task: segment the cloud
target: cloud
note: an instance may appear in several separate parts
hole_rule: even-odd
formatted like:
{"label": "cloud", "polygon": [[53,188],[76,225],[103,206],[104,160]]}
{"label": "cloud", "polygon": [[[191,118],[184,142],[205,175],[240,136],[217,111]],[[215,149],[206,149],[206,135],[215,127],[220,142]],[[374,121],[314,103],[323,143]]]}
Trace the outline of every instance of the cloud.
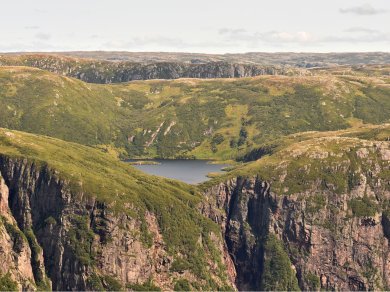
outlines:
{"label": "cloud", "polygon": [[165,47],[183,48],[189,45],[179,38],[173,38],[161,36],[155,36],[151,37],[133,37],[126,40],[112,41],[108,41],[102,45],[110,48],[125,49],[133,48],[136,49],[142,49],[155,46],[158,47],[158,46]]}
{"label": "cloud", "polygon": [[129,43],[129,44],[141,46],[156,45],[168,46],[168,47],[172,46],[173,47],[182,47],[186,45],[184,41],[183,40],[179,38],[175,38],[160,36],[156,36],[152,37],[136,37],[132,39]]}
{"label": "cloud", "polygon": [[44,33],[37,33],[36,35],[35,33],[35,38],[42,40],[47,40],[51,39],[52,36],[50,34]]}
{"label": "cloud", "polygon": [[126,39],[108,40],[104,42],[102,39],[100,43],[96,42],[99,50],[110,50],[145,51],[164,51],[179,52],[177,51],[188,52],[201,51],[206,52],[215,51],[222,48],[227,49],[231,49],[236,47],[238,43],[221,40],[220,38],[216,37],[210,40],[200,40],[198,41],[193,39],[189,40],[178,37],[172,37],[161,35],[147,37],[133,36]]}
{"label": "cloud", "polygon": [[363,5],[346,8],[341,8],[339,11],[342,13],[350,13],[360,15],[376,15],[378,14],[387,12],[387,10],[381,9],[377,9],[370,5],[371,4],[365,3],[367,4],[363,4]]}
{"label": "cloud", "polygon": [[34,12],[41,14],[44,14],[48,12],[47,10],[43,9],[36,8],[35,7]]}
{"label": "cloud", "polygon": [[347,34],[342,34],[335,36],[328,36],[321,39],[321,42],[326,43],[377,43],[390,42],[390,32],[382,32],[378,30],[362,28],[351,28],[346,30]]}
{"label": "cloud", "polygon": [[36,30],[40,28],[39,26],[25,26],[24,28],[28,30]]}
{"label": "cloud", "polygon": [[39,41],[34,41],[26,43],[20,42],[11,43],[3,44],[5,43],[0,44],[0,52],[24,52],[43,51],[47,51],[64,50],[64,48],[62,47],[53,46],[52,44],[46,43],[48,42],[37,40]]}
{"label": "cloud", "polygon": [[20,39],[20,43],[24,41],[27,43],[0,44],[0,51],[17,51],[44,51],[83,50],[114,50],[137,51],[154,51],[221,52],[264,50],[280,51],[303,50],[317,50],[321,48],[331,48],[328,50],[336,50],[332,48],[359,48],[359,46],[370,46],[376,48],[386,48],[390,42],[390,31],[377,30],[361,26],[339,29],[338,34],[315,34],[310,31],[277,30],[267,31],[255,30],[251,31],[241,28],[225,28],[217,29],[209,39],[182,38],[168,35],[158,35],[144,36],[130,35],[126,38],[120,39],[111,39],[105,35],[97,34],[89,35],[83,38],[72,36],[56,36],[55,39],[61,38],[61,43],[54,42],[54,35],[38,31],[35,35],[30,36],[30,41]]}
{"label": "cloud", "polygon": [[309,33],[305,31],[292,32],[278,31],[268,31],[270,32],[258,33],[255,34],[256,38],[262,41],[264,41],[274,43],[283,43],[287,42],[300,43],[304,43],[311,42],[315,41],[315,38]]}
{"label": "cloud", "polygon": [[352,27],[350,28],[349,28],[343,31],[346,31],[344,32],[359,33],[379,33],[379,31],[374,29],[367,28],[361,27]]}
{"label": "cloud", "polygon": [[242,28],[231,29],[229,28],[222,28],[218,30],[218,33],[222,35],[227,34],[234,35],[238,34],[242,34],[247,33],[247,30],[246,30]]}
{"label": "cloud", "polygon": [[307,31],[256,31],[250,32],[243,29],[226,29],[226,28],[218,30],[218,33],[221,38],[219,46],[223,46],[226,44],[243,47],[250,48],[268,47],[279,48],[299,47],[306,48],[313,47],[334,46],[337,44],[349,45],[354,44],[385,44],[390,42],[390,32],[382,32],[378,30],[362,27],[352,27],[342,31],[336,35],[315,35]]}
{"label": "cloud", "polygon": [[242,28],[232,29],[223,28],[218,31],[219,35],[223,36],[223,41],[228,42],[246,42],[252,45],[256,45],[259,43],[270,43],[274,44],[293,43],[307,43],[312,42],[316,39],[309,32],[303,31],[294,32],[280,31],[253,32],[250,32]]}

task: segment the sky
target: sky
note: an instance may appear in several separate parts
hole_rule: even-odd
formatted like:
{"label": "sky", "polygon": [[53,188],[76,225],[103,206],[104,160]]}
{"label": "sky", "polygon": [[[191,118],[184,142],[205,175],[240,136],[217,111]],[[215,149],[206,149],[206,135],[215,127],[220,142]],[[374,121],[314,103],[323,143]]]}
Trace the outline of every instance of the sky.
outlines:
{"label": "sky", "polygon": [[87,50],[142,51],[191,52],[206,53],[278,52],[323,52],[390,51],[390,0],[221,0],[51,0],[0,0],[0,52],[25,51],[64,51]]}

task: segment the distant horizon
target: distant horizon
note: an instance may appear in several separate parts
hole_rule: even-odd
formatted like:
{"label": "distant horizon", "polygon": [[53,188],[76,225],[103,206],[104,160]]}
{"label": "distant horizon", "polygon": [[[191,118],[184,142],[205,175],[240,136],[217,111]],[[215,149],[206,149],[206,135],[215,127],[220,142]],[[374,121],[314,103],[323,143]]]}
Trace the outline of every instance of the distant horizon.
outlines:
{"label": "distant horizon", "polygon": [[35,54],[58,53],[67,53],[90,52],[122,53],[135,53],[133,54],[142,53],[148,53],[152,54],[157,53],[165,54],[163,53],[172,54],[188,54],[211,55],[217,55],[240,54],[254,54],[258,53],[267,54],[343,54],[366,53],[381,53],[390,54],[390,50],[388,51],[256,51],[234,52],[223,52],[219,53],[207,52],[185,51],[142,51],[120,50],[57,50],[52,51],[0,51],[0,54],[21,54],[19,53],[28,54]]}

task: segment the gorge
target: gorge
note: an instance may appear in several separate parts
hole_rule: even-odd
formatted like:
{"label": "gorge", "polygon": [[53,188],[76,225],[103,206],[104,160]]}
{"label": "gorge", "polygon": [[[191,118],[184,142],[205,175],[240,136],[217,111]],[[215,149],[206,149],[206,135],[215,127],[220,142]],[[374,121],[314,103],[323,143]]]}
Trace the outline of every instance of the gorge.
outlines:
{"label": "gorge", "polygon": [[[270,75],[225,79],[140,80],[126,83],[96,84],[40,69],[22,66],[0,66],[0,256],[4,264],[0,266],[0,290],[127,290],[131,291],[248,290],[387,290],[390,285],[390,224],[390,123],[389,67],[385,65],[369,65],[361,67],[338,67],[314,69],[307,76],[299,70],[283,76]],[[146,174],[136,167],[168,167],[166,158],[172,163],[186,162],[186,167],[175,171],[173,179]],[[161,165],[131,166],[126,159],[161,160]],[[206,164],[210,160],[229,166],[222,172],[215,173],[222,165]],[[211,170],[208,180],[203,177]]]}

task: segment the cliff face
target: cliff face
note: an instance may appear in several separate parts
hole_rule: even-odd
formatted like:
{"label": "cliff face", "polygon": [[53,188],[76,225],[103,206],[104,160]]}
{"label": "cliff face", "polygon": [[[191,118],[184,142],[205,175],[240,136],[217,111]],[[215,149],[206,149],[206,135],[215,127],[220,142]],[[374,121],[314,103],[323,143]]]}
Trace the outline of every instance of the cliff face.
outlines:
{"label": "cliff face", "polygon": [[[390,285],[390,174],[390,149],[388,125],[361,130],[322,133],[314,132],[289,137],[289,143],[254,162],[238,166],[226,175],[225,182],[218,183],[208,182],[203,197],[196,195],[197,188],[185,188],[184,184],[143,175],[89,147],[78,146],[55,139],[13,131],[0,136],[0,253],[5,264],[0,267],[0,284],[6,279],[16,282],[20,289],[88,290],[155,289],[159,287],[165,290],[219,290],[237,288],[241,290],[386,290]],[[142,209],[139,199],[146,201],[146,209]],[[130,189],[138,193],[123,196]],[[100,194],[98,200],[93,194]]]}
{"label": "cliff face", "polygon": [[[106,204],[84,196],[84,194],[72,192],[67,182],[56,178],[55,173],[46,167],[40,167],[24,159],[15,159],[0,155],[0,213],[2,218],[0,242],[1,246],[0,253],[5,262],[0,269],[0,274],[10,273],[11,279],[19,284],[19,289],[42,289],[65,290],[95,290],[112,289],[117,290],[121,287],[136,284],[143,285],[150,282],[164,289],[173,289],[174,279],[183,278],[197,282],[197,277],[185,269],[172,271],[173,256],[168,253],[155,216],[149,212],[145,215],[145,227],[142,222],[128,215],[114,212]],[[217,236],[212,238],[217,248],[221,248],[222,243]],[[148,238],[143,240],[140,232],[143,228],[148,230]],[[218,282],[218,277],[212,275],[214,280]],[[222,255],[220,260],[224,262]]]}
{"label": "cliff face", "polygon": [[388,169],[389,159],[384,153],[389,153],[382,149],[382,157],[387,167],[382,168],[377,164],[366,174],[362,172],[357,175],[355,187],[346,192],[340,193],[333,191],[331,186],[324,188],[320,176],[309,190],[285,195],[272,188],[272,183],[263,180],[259,177],[237,177],[208,189],[205,193],[206,200],[200,206],[201,212],[219,224],[224,235],[228,250],[233,260],[237,272],[236,285],[239,290],[261,290],[265,289],[278,290],[292,289],[298,283],[302,290],[371,290],[388,289],[390,282],[390,270],[389,223],[388,202],[390,198],[389,179],[385,174]]}
{"label": "cliff face", "polygon": [[[229,252],[232,256],[237,272],[236,285],[241,290],[259,290],[266,284],[262,280],[266,255],[264,251],[264,242],[267,234],[274,234],[285,246],[297,278],[301,288],[306,290],[317,289],[357,290],[380,289],[389,285],[389,267],[390,269],[388,238],[389,221],[387,216],[380,213],[362,218],[348,217],[345,210],[348,203],[348,195],[339,197],[333,194],[328,194],[325,205],[314,214],[310,207],[311,201],[310,194],[303,196],[277,196],[271,192],[267,183],[255,178],[246,179],[237,178],[209,190],[206,195],[217,194],[216,208],[224,211],[219,213],[206,208],[202,210],[222,226]],[[335,216],[333,208],[339,208]]]}
{"label": "cliff face", "polygon": [[70,77],[77,78],[86,82],[103,84],[125,82],[135,80],[164,79],[193,78],[230,78],[249,77],[263,75],[272,75],[307,74],[307,70],[282,66],[270,65],[261,65],[241,64],[225,62],[213,62],[198,64],[192,64],[176,62],[161,62],[149,64],[128,62],[115,62],[91,60],[81,60],[42,55],[32,56],[27,55],[19,58],[0,56],[0,66],[25,66],[34,67]]}
{"label": "cliff face", "polygon": [[0,268],[0,274],[4,275],[4,274],[9,273],[8,275],[19,283],[18,288],[21,289],[26,290],[34,288],[33,271],[32,266],[30,261],[31,257],[31,251],[27,241],[17,226],[8,206],[8,199],[9,191],[2,177],[0,175],[0,212],[1,216],[0,229],[0,257],[2,261]]}
{"label": "cliff face", "polygon": [[292,71],[285,68],[273,66],[247,65],[226,63],[224,62],[216,62],[218,63],[196,64],[166,63],[146,64],[148,65],[130,63],[110,64],[100,65],[101,68],[97,68],[94,70],[86,70],[82,67],[76,68],[68,67],[65,72],[58,72],[55,67],[45,65],[36,67],[71,77],[77,78],[86,82],[95,83],[114,83],[125,82],[135,80],[164,79],[193,78],[231,78],[250,77],[262,75],[285,75]]}

